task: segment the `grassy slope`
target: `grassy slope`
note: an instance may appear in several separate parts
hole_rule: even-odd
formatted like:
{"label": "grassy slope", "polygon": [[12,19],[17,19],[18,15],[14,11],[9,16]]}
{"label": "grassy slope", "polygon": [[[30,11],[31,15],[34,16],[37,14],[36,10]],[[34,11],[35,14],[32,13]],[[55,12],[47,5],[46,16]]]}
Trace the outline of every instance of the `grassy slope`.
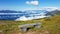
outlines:
{"label": "grassy slope", "polygon": [[15,31],[19,32],[18,27],[18,25],[23,24],[33,23],[37,22],[41,22],[42,24],[42,28],[38,30],[36,30],[37,32],[36,33],[40,31],[40,32],[47,31],[50,33],[48,34],[60,34],[60,15],[55,15],[57,16],[53,16],[49,18],[41,19],[37,20],[25,21],[6,21],[0,20],[0,30],[1,30],[5,33],[3,34],[8,34],[8,33],[12,34],[10,32]]}

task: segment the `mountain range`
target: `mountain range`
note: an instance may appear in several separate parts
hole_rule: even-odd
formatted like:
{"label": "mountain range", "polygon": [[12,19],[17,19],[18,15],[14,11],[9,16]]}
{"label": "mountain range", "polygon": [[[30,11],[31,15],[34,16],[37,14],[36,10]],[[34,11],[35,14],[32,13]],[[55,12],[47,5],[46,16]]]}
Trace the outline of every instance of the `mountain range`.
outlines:
{"label": "mountain range", "polygon": [[51,16],[55,15],[60,14],[60,10],[58,9],[54,9],[53,11],[53,8],[45,8],[47,9],[36,10],[32,10],[20,11],[8,10],[0,10],[0,20],[13,20],[18,21],[23,20],[24,21],[29,20],[42,18]]}

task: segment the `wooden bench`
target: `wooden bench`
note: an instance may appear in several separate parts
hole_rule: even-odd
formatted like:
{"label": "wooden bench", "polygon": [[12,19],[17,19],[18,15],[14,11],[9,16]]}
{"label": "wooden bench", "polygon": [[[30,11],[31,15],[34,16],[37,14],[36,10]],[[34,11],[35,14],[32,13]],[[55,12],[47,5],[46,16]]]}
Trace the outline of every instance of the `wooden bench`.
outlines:
{"label": "wooden bench", "polygon": [[19,25],[19,30],[23,31],[21,32],[26,32],[27,30],[27,28],[32,27],[36,28],[40,28],[41,27],[40,24],[42,23],[32,23],[34,24],[29,24]]}

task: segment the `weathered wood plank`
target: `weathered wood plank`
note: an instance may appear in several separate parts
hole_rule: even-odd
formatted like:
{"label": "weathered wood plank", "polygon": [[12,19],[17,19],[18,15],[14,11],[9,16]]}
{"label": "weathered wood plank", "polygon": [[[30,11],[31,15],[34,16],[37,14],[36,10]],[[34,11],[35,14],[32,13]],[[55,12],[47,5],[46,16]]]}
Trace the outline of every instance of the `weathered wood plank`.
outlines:
{"label": "weathered wood plank", "polygon": [[40,28],[41,27],[40,24],[42,23],[32,23],[34,24],[29,24],[19,25],[19,30],[20,30],[24,32],[28,31],[27,30],[27,28],[31,27]]}

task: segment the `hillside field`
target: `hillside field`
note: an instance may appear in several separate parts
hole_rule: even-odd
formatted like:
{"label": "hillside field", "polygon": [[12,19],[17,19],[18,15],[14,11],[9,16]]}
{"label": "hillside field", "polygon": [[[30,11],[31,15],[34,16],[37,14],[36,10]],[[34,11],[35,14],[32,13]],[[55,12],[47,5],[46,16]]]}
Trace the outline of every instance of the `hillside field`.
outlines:
{"label": "hillside field", "polygon": [[[39,19],[27,21],[16,21],[4,20],[0,20],[0,34],[60,34],[60,15],[54,15],[56,16],[52,16],[48,18]],[[43,23],[41,24],[41,28],[39,29],[37,29],[33,28],[24,33],[20,32],[18,26],[23,24],[36,23],[38,22],[39,22]],[[2,31],[2,32],[1,33],[1,31]]]}

